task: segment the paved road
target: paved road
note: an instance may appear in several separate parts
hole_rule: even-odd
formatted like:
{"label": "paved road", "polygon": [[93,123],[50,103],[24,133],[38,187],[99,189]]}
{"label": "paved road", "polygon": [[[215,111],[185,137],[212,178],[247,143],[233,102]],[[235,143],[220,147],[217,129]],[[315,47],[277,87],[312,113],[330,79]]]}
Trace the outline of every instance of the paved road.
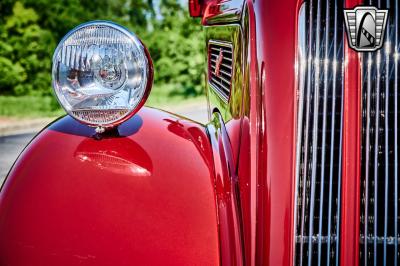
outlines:
{"label": "paved road", "polygon": [[6,175],[16,159],[24,148],[35,135],[36,134],[23,134],[21,135],[16,135],[12,136],[0,137],[0,185],[1,185]]}
{"label": "paved road", "polygon": [[[29,134],[13,135],[12,136],[0,137],[0,187],[3,182],[5,177],[8,173],[9,170],[17,158],[24,148],[29,142],[36,134],[35,132]],[[207,118],[207,110],[203,107],[199,109],[184,110],[178,113],[193,120],[198,121],[205,123],[208,119]]]}

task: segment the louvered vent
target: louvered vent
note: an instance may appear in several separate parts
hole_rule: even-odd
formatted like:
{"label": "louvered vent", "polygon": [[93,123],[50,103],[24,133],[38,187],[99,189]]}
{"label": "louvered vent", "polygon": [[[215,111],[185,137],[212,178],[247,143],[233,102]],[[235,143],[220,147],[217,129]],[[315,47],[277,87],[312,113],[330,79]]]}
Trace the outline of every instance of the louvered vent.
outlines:
{"label": "louvered vent", "polygon": [[361,213],[360,226],[360,265],[399,265],[399,218],[398,205],[399,201],[398,162],[398,136],[399,128],[398,123],[399,109],[398,105],[399,97],[399,64],[398,60],[399,50],[399,0],[368,1],[364,4],[376,6],[381,9],[389,9],[388,19],[383,48],[377,52],[363,53],[362,64],[362,115],[362,141],[361,190],[360,209]]}
{"label": "louvered vent", "polygon": [[223,101],[228,102],[230,95],[231,87],[232,83],[233,63],[233,49],[231,43],[224,42],[210,41],[208,50],[209,54],[208,60],[209,76],[209,82],[214,91],[220,96]]}
{"label": "louvered vent", "polygon": [[294,265],[339,265],[340,223],[341,156],[343,117],[343,38],[343,0],[306,0],[300,10],[298,36],[298,75],[299,79],[298,92],[296,167],[295,221],[295,250]]}

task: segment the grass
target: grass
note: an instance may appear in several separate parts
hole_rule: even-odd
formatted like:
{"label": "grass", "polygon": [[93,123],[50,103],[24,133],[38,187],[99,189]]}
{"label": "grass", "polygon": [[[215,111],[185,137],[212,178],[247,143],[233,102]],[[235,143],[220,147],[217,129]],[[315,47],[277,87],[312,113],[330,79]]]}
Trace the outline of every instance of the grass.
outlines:
{"label": "grass", "polygon": [[14,96],[0,96],[0,116],[7,117],[27,118],[46,117],[50,117],[59,116],[65,113],[54,98],[51,96],[22,96],[18,97]]}
{"label": "grass", "polygon": [[151,91],[150,95],[146,103],[147,107],[148,106],[154,107],[166,110],[173,109],[177,106],[181,106],[194,103],[201,102],[201,101],[205,102],[205,95],[193,96],[185,96],[180,94],[176,94],[176,91],[174,91],[174,87],[169,85],[165,85],[163,86],[154,86]]}
{"label": "grass", "polygon": [[[50,117],[62,116],[65,112],[60,106],[57,101],[53,96],[18,96],[20,97],[12,96],[0,96],[0,117],[27,118]],[[173,111],[177,107],[200,102],[205,102],[205,96],[203,95],[195,97],[187,97],[180,95],[172,95],[173,87],[171,86],[164,86],[160,87],[154,86],[148,99],[146,105],[169,111]]]}

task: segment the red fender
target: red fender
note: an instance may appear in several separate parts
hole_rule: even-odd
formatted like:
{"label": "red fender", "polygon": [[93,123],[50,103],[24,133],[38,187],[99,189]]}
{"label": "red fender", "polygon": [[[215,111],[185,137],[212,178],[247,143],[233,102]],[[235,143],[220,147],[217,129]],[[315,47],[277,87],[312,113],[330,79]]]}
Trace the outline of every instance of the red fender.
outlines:
{"label": "red fender", "polygon": [[134,265],[194,265],[215,265],[220,263],[217,214],[214,187],[214,171],[211,146],[205,128],[199,124],[181,119],[176,116],[149,108],[143,108],[140,112],[108,135],[100,137],[95,135],[94,129],[81,124],[67,116],[57,121],[41,132],[23,152],[11,171],[0,194],[0,265]]}
{"label": "red fender", "polygon": [[214,112],[212,116],[213,119],[207,127],[212,147],[215,168],[215,181],[217,205],[218,217],[220,228],[219,234],[220,238],[220,247],[221,259],[224,265],[234,265],[239,266],[244,265],[243,237],[242,232],[243,228],[240,204],[239,181],[236,173],[235,164],[231,143],[224,123],[222,117],[219,112]]}

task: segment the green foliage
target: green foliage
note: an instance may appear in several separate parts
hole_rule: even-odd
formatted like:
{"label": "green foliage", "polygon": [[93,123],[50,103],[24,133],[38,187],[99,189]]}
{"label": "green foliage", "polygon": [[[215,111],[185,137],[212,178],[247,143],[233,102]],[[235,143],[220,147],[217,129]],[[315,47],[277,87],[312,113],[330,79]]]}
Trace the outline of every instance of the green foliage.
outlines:
{"label": "green foliage", "polygon": [[51,62],[53,53],[58,41],[70,30],[81,23],[91,20],[111,20],[123,25],[138,34],[148,48],[153,59],[155,71],[155,82],[153,102],[157,102],[156,96],[184,98],[201,94],[204,80],[204,59],[203,55],[204,43],[203,33],[199,22],[190,18],[186,9],[181,5],[179,0],[162,0],[155,7],[152,0],[94,0],[1,0],[0,7],[0,95],[9,95],[0,101],[0,115],[6,104],[4,99],[15,99],[10,96],[22,96],[27,95],[26,99],[36,99],[45,96],[46,101],[53,101],[45,104],[46,113],[58,104],[51,96]]}
{"label": "green foliage", "polygon": [[26,79],[26,75],[24,70],[21,66],[20,64],[13,64],[13,62],[8,59],[4,57],[0,57],[0,67],[1,71],[0,80],[0,92],[3,92],[3,87],[5,92],[7,87],[8,88],[14,88],[16,87]]}
{"label": "green foliage", "polygon": [[21,2],[15,2],[11,15],[6,17],[4,23],[0,28],[0,73],[4,73],[0,79],[0,94],[5,95],[47,94],[51,92],[51,78],[50,74],[51,62],[51,54],[55,46],[55,42],[51,32],[41,28],[38,24],[39,17],[34,9],[25,7]]}
{"label": "green foliage", "polygon": [[203,56],[204,42],[201,26],[193,26],[193,22],[191,18],[187,17],[182,12],[174,14],[174,20],[164,20],[157,23],[157,29],[149,36],[146,39],[150,52],[154,61],[155,73],[155,83],[159,85],[169,84],[176,87],[171,93],[173,95],[178,95],[193,96],[201,93],[202,86],[204,79],[204,58]]}

